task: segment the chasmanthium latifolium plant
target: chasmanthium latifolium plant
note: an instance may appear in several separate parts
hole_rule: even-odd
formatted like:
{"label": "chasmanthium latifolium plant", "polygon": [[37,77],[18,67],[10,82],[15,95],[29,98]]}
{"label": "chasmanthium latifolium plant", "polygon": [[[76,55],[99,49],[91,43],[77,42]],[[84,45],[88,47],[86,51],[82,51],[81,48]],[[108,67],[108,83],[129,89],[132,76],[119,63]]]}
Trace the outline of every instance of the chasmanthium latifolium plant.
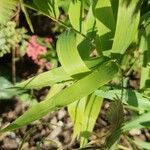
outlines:
{"label": "chasmanthium latifolium plant", "polygon": [[[111,126],[109,131],[105,135],[105,142],[101,145],[96,142],[94,143],[104,149],[115,149],[120,146],[119,141],[121,134],[126,134],[131,130],[135,128],[146,128],[150,126],[150,102],[149,91],[150,69],[149,65],[150,61],[150,37],[150,26],[149,22],[150,12],[150,0],[144,0],[143,1],[135,0],[68,0],[64,6],[63,0],[34,0],[30,1],[24,1],[21,5],[27,15],[26,7],[32,9],[56,22],[60,26],[64,26],[64,32],[60,34],[57,40],[56,47],[57,53],[61,66],[52,70],[43,73],[25,81],[17,84],[16,87],[30,89],[41,88],[45,86],[51,86],[50,90],[46,98],[41,102],[33,106],[8,126],[0,131],[2,133],[19,128],[41,118],[48,113],[59,109],[63,107],[67,107],[72,121],[74,122],[74,129],[73,138],[79,138],[80,142],[80,147],[91,147],[90,143],[88,143],[88,137],[92,134],[94,126],[102,105],[106,98],[107,100],[113,101],[109,108],[107,115],[108,120]],[[139,90],[132,90],[128,88],[128,76],[132,71],[137,71],[141,74]],[[124,121],[123,107],[127,108],[135,112],[135,116],[128,122]],[[134,140],[128,136],[130,142],[136,146],[146,149],[150,147],[149,143]],[[68,20],[61,20],[59,6],[64,10]],[[31,21],[26,15],[30,27],[32,26]],[[7,2],[1,1],[4,5]],[[136,63],[138,59],[140,63]]]}

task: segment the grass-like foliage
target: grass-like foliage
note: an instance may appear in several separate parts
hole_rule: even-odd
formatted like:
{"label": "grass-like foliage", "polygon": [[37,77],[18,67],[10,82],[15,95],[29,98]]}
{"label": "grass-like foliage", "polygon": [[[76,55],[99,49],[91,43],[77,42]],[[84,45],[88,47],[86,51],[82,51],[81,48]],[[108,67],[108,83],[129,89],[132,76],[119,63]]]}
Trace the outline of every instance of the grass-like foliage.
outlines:
{"label": "grass-like foliage", "polygon": [[[51,88],[45,100],[33,106],[8,126],[0,131],[2,133],[16,129],[26,125],[42,117],[48,113],[67,106],[71,118],[74,123],[74,129],[73,138],[80,138],[80,148],[86,147],[89,137],[92,132],[97,118],[104,100],[105,97],[113,102],[108,109],[107,118],[110,124],[110,131],[107,133],[104,147],[107,149],[116,149],[120,137],[122,133],[126,133],[134,128],[145,128],[150,127],[150,99],[149,95],[150,83],[150,26],[149,22],[150,12],[148,8],[150,8],[149,0],[144,0],[139,3],[139,0],[74,0],[66,1],[65,6],[62,0],[34,0],[22,2],[22,8],[29,8],[34,10],[43,15],[48,17],[60,25],[64,27],[65,31],[58,37],[56,45],[57,53],[61,66],[57,68],[41,74],[21,83],[16,84],[16,87],[27,89],[41,88],[45,86],[51,86]],[[140,90],[136,91],[129,89],[125,81],[132,70],[139,71],[138,68],[142,69],[141,70]],[[123,111],[124,107],[135,111],[136,117],[128,122],[124,122],[124,116]],[[67,21],[61,20],[59,8],[60,7],[64,10],[67,17]],[[132,141],[141,148],[143,145],[136,141]],[[13,10],[15,1],[11,0],[13,5],[9,9]],[[0,6],[0,12],[4,9],[2,4]],[[149,144],[144,142],[143,146]],[[5,0],[1,3],[6,4]],[[51,90],[54,86],[55,91]],[[133,59],[136,54],[136,60]]]}

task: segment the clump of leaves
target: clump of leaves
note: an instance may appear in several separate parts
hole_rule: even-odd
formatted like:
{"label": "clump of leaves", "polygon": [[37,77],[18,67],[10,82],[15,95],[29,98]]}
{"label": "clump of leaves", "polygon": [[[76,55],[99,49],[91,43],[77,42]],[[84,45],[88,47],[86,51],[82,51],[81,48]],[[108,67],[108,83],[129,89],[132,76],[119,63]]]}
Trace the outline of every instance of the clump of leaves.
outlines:
{"label": "clump of leaves", "polygon": [[18,48],[22,54],[24,54],[27,46],[27,41],[28,37],[26,33],[28,32],[24,29],[26,28],[16,28],[16,23],[11,21],[4,24],[0,25],[0,56],[1,58],[4,54],[9,53],[10,53],[12,49]]}
{"label": "clump of leaves", "polygon": [[[27,3],[25,6],[37,11],[41,14],[47,16],[60,25],[61,25],[68,30],[61,34],[58,38],[56,46],[57,53],[61,66],[16,85],[16,87],[19,87],[27,89],[40,88],[46,86],[52,86],[45,100],[35,105],[8,126],[0,131],[1,133],[19,128],[41,118],[48,113],[63,107],[67,106],[71,118],[74,123],[74,138],[79,136],[83,133],[88,133],[92,132],[97,117],[101,108],[104,98],[115,101],[108,112],[108,119],[110,122],[112,128],[110,133],[106,139],[106,146],[109,150],[118,140],[122,131],[126,132],[134,128],[145,128],[150,126],[149,117],[150,113],[149,109],[150,105],[149,100],[150,98],[140,91],[122,90],[123,83],[123,79],[114,90],[110,90],[112,85],[110,81],[119,74],[122,78],[124,72],[120,71],[124,64],[123,60],[126,53],[132,43],[137,42],[141,49],[143,60],[141,63],[141,88],[146,88],[142,90],[149,89],[149,70],[150,72],[149,64],[150,60],[148,56],[149,52],[149,37],[150,33],[149,12],[144,15],[140,13],[143,0],[139,5],[139,0],[124,1],[126,0],[108,0],[102,1],[98,0],[92,1],[88,0],[88,5],[85,5],[85,0],[73,0],[68,3],[68,19],[69,25],[59,19],[60,13],[57,0],[34,0]],[[126,107],[136,111],[136,118],[122,125],[123,121],[123,108],[122,103]],[[89,135],[81,137],[80,147],[84,147],[87,144]],[[109,95],[118,95],[122,93],[122,102],[113,98]],[[145,30],[143,34],[139,34],[139,28],[141,23],[144,24]],[[94,49],[97,53],[97,57],[92,59],[90,54]],[[105,87],[107,85],[109,90],[105,92]],[[138,51],[138,47],[133,47],[134,50]],[[119,77],[117,81],[121,81]]]}

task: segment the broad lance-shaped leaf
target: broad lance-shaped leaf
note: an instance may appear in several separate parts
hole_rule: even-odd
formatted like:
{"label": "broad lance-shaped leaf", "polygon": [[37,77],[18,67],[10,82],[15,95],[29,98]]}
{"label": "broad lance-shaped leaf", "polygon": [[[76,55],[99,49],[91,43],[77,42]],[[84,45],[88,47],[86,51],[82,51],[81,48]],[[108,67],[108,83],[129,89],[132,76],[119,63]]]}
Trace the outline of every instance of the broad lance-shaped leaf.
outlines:
{"label": "broad lance-shaped leaf", "polygon": [[29,26],[31,31],[34,32],[34,31],[31,20],[27,11],[26,7],[24,5],[24,0],[20,0],[20,5],[23,12],[25,16],[27,22]]}
{"label": "broad lance-shaped leaf", "polygon": [[82,0],[81,1],[77,0],[74,2],[70,2],[69,10],[68,13],[70,22],[73,27],[74,28],[78,31],[81,31],[82,29],[82,2],[83,4]]}
{"label": "broad lance-shaped leaf", "polygon": [[113,12],[113,14],[115,22],[116,24],[117,18],[117,14],[118,10],[119,0],[110,0]]}
{"label": "broad lance-shaped leaf", "polygon": [[144,142],[141,140],[133,140],[133,141],[138,147],[146,150],[150,150],[150,142]]}
{"label": "broad lance-shaped leaf", "polygon": [[90,135],[91,134],[88,134],[92,132],[97,118],[101,108],[103,102],[103,98],[97,96],[93,94],[89,95],[87,98],[87,102],[84,113],[84,117],[82,122],[81,135],[81,140],[80,147],[82,147],[86,145],[88,141],[88,139]]}
{"label": "broad lance-shaped leaf", "polygon": [[[76,36],[71,30],[60,35],[57,42],[57,52],[59,60],[62,65],[62,66],[67,73],[71,76],[78,74],[79,74],[90,71],[88,67],[86,65],[82,60],[79,54],[77,49]],[[81,128],[84,115],[84,110],[86,102],[86,100],[87,99],[83,98],[80,100],[75,102],[68,105],[68,111],[71,118],[74,123],[74,129],[73,138],[75,138],[77,136],[79,136]],[[79,7],[81,2],[79,0],[78,2],[75,6],[77,5],[78,8],[78,4],[79,2]],[[71,7],[75,8],[74,7],[74,4],[71,3]],[[70,62],[71,60],[71,64]]]}
{"label": "broad lance-shaped leaf", "polygon": [[92,41],[91,40],[95,38],[97,30],[96,27],[96,20],[93,14],[92,3],[90,7],[88,10],[88,12],[84,20],[83,22],[82,20],[82,26],[84,26],[82,30],[82,33],[88,37],[86,38],[78,34],[77,37],[77,42],[78,50],[80,54],[81,58],[89,58],[90,55],[93,50],[94,48],[95,50],[95,46],[94,46]]}
{"label": "broad lance-shaped leaf", "polygon": [[[29,89],[34,89],[41,88],[47,86],[51,86],[57,83],[63,82],[72,81],[75,79],[71,77],[64,71],[65,70],[61,67],[57,68],[56,68],[49,71],[47,71],[29,79],[20,83],[18,83],[14,86],[18,88]],[[93,59],[89,59],[84,61],[84,63],[89,67],[87,68],[93,69],[98,65],[102,63],[104,61],[110,60],[106,57],[98,57],[100,58]]]}
{"label": "broad lance-shaped leaf", "polygon": [[34,4],[37,6],[38,10],[45,14],[45,15],[50,16],[54,18],[58,18],[59,16],[59,10],[57,2],[57,0],[43,0],[45,1],[41,0],[33,0]]}
{"label": "broad lance-shaped leaf", "polygon": [[[141,111],[145,110],[143,111],[147,110],[146,111],[150,110],[150,98],[149,98],[144,95],[143,95],[140,93],[133,90],[125,90],[124,88],[123,93],[123,103],[127,105],[131,106],[137,110]],[[96,95],[107,99],[114,100],[114,97],[115,99],[117,95],[120,99],[121,98],[122,92],[122,90],[117,90],[117,89],[115,90],[98,90],[94,92],[95,94]]]}
{"label": "broad lance-shaped leaf", "polygon": [[95,30],[95,25],[96,21],[95,23],[96,20],[93,13],[92,4],[91,5],[89,9],[88,13],[84,22],[85,31],[88,33],[90,32],[94,32]]}
{"label": "broad lance-shaped leaf", "polygon": [[[75,75],[91,71],[89,69],[89,68],[93,69],[92,68],[101,63],[107,58],[103,57],[98,58],[94,59],[88,60],[83,61],[80,56],[77,49],[76,42],[76,37],[74,33],[75,32],[70,31],[69,32],[63,33],[59,38],[57,44],[57,51],[60,63],[62,64],[62,66],[66,72],[70,75],[75,77]],[[80,133],[82,128],[82,124],[84,116],[84,110],[86,103],[86,98],[84,98],[69,105],[68,106],[68,110],[71,118],[74,123],[74,129],[73,138],[78,137]],[[66,43],[64,42],[67,41]],[[69,62],[71,61],[72,63]],[[67,59],[68,58],[70,59]]]}
{"label": "broad lance-shaped leaf", "polygon": [[112,49],[112,53],[118,53],[123,54],[129,46],[134,39],[137,33],[138,26],[139,24],[140,15],[140,11],[141,10],[137,9],[138,0],[129,0],[131,1],[123,0],[119,0],[119,5],[117,18],[117,22],[115,34]]}
{"label": "broad lance-shaped leaf", "polygon": [[51,86],[57,83],[61,83],[60,82],[73,80],[73,78],[66,74],[66,73],[62,67],[58,67],[60,68],[56,68],[54,69],[40,74],[25,81],[17,84],[16,85],[15,87],[18,87],[26,89],[32,89],[41,88],[45,86]]}
{"label": "broad lance-shaped leaf", "polygon": [[145,21],[143,32],[141,38],[139,49],[143,55],[141,55],[142,59],[141,77],[140,80],[140,86],[141,90],[143,88],[149,88],[150,86],[149,82],[150,80],[150,26],[149,21],[150,23],[150,19],[149,17],[145,17],[148,18],[143,21],[144,23]]}
{"label": "broad lance-shaped leaf", "polygon": [[134,129],[149,128],[150,128],[150,112],[148,112],[140,116],[136,116],[138,117],[132,120],[127,122],[122,128],[123,131],[128,131]]}
{"label": "broad lance-shaped leaf", "polygon": [[48,113],[57,109],[61,107],[67,106],[69,104],[86,96],[90,94],[97,89],[102,86],[109,82],[114,76],[118,72],[118,68],[116,64],[112,61],[107,61],[102,64],[94,71],[88,75],[76,82],[74,84],[55,95],[51,98],[50,99],[48,98],[45,100],[33,106],[26,112],[20,117],[13,122],[7,127],[1,130],[0,133],[7,131],[16,129],[28,124],[31,122],[41,118],[42,117]]}
{"label": "broad lance-shaped leaf", "polygon": [[76,101],[72,103],[67,106],[70,117],[74,124],[73,133],[73,138],[79,137],[81,131],[83,120],[84,116],[85,118],[84,113],[85,107],[86,105],[87,97],[85,97],[80,100]]}
{"label": "broad lance-shaped leaf", "polygon": [[11,16],[13,12],[16,8],[17,4],[19,1],[20,0],[0,0],[0,24],[4,24],[8,22],[6,21],[9,21]]}
{"label": "broad lance-shaped leaf", "polygon": [[[79,54],[77,49],[76,38],[75,34],[71,31],[64,33],[59,37],[57,44],[57,51],[60,62],[62,65],[62,66],[67,73],[72,76],[74,75],[83,73],[91,71],[89,69],[89,68],[93,68],[97,64],[104,61],[105,58],[103,57],[95,59],[92,59],[88,61],[85,61],[83,62]],[[84,115],[84,110],[86,103],[87,98],[83,98],[80,100],[75,102],[68,105],[68,110],[71,118],[74,123],[74,129],[73,138],[78,137],[80,133],[81,132]],[[66,41],[67,41],[65,44],[63,43]],[[72,63],[70,63],[70,60],[71,60]],[[69,58],[71,59],[67,59],[68,58]]]}
{"label": "broad lance-shaped leaf", "polygon": [[45,99],[49,98],[47,99],[49,99],[58,93],[64,88],[65,88],[66,84],[67,83],[58,83],[60,84],[56,84],[51,87]]}
{"label": "broad lance-shaped leaf", "polygon": [[93,13],[96,19],[96,25],[98,32],[99,40],[100,41],[96,43],[100,45],[98,46],[96,47],[100,47],[101,51],[110,50],[112,46],[112,39],[114,35],[115,27],[115,22],[113,14],[113,10],[112,9],[110,0],[96,0],[92,3],[94,3],[93,8]]}
{"label": "broad lance-shaped leaf", "polygon": [[67,73],[72,76],[73,75],[74,75],[87,72],[91,71],[89,69],[82,60],[78,52],[76,44],[76,37],[74,33],[75,32],[69,31],[67,32],[66,32],[60,35],[57,42],[57,52],[59,60],[62,65],[62,66],[66,72]]}

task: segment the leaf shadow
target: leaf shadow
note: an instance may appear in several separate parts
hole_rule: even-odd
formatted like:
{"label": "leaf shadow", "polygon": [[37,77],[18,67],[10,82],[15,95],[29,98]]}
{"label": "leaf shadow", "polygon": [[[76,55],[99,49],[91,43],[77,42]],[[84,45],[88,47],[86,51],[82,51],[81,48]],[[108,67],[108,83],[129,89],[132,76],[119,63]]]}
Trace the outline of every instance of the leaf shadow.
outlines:
{"label": "leaf shadow", "polygon": [[128,90],[127,93],[128,97],[127,102],[130,106],[133,106],[138,108],[139,104],[138,103],[138,99],[135,93],[136,92],[131,91],[133,90]]}

